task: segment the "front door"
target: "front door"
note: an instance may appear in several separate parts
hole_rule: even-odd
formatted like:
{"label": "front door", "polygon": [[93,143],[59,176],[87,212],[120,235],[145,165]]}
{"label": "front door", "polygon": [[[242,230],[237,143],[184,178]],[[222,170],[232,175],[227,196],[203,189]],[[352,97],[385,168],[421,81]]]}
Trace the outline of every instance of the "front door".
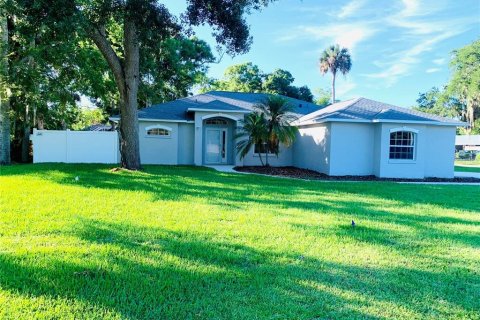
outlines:
{"label": "front door", "polygon": [[206,128],[205,153],[206,151],[205,158],[205,162],[208,164],[217,164],[226,163],[227,157],[226,150],[226,144],[227,138],[226,140],[227,129],[218,129]]}

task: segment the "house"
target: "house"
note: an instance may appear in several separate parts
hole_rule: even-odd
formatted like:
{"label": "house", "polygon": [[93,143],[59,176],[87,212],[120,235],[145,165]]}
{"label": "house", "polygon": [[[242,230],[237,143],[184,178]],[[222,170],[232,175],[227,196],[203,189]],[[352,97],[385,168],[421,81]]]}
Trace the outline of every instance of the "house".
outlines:
{"label": "house", "polygon": [[[287,147],[281,145],[278,157],[270,156],[269,161],[272,166],[294,166],[318,171],[332,176],[353,175],[372,175],[391,178],[418,178],[431,177],[452,178],[454,174],[454,154],[456,127],[465,123],[363,98],[359,98],[336,103],[324,108],[308,102],[285,97],[294,107],[296,120],[293,124],[299,127],[299,133],[294,145]],[[234,136],[240,120],[254,110],[254,106],[266,98],[266,94],[214,91],[156,105],[139,110],[140,157],[143,164],[200,165],[216,165],[220,164],[242,166],[260,165],[259,156],[253,149],[243,160],[236,154]],[[111,117],[111,121],[118,121],[119,117]]]}

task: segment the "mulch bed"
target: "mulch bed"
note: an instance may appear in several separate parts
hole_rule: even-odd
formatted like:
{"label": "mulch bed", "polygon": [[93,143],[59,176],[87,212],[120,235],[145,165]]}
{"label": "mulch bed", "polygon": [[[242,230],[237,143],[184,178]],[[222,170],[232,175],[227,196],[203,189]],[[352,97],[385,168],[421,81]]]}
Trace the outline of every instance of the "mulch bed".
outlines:
{"label": "mulch bed", "polygon": [[273,176],[277,176],[309,180],[347,181],[382,181],[405,182],[433,182],[468,183],[480,183],[480,179],[467,177],[456,177],[452,179],[438,178],[414,179],[379,178],[373,175],[363,176],[331,176],[311,170],[298,168],[289,166],[287,167],[273,167],[251,166],[246,166],[242,167],[235,167],[234,170],[241,172],[253,173]]}

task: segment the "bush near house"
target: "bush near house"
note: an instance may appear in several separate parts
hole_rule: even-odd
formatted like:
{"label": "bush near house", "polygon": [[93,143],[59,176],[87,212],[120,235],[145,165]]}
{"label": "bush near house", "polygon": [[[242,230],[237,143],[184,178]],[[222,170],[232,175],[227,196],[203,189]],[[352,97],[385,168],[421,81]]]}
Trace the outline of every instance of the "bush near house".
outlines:
{"label": "bush near house", "polygon": [[142,172],[112,171],[109,166],[45,164],[2,167],[0,174],[0,319],[349,319],[356,318],[387,319],[478,319],[480,283],[480,187],[471,186],[417,185],[372,182],[364,183],[342,183],[305,181],[249,175],[226,174],[198,167],[174,167],[146,166]]}

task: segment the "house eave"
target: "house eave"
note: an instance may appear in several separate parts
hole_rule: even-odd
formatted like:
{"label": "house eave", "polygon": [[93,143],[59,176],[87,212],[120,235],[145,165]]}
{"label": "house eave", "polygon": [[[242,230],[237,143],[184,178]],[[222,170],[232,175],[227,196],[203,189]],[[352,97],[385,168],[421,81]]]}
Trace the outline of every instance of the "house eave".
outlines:
{"label": "house eave", "polygon": [[188,108],[187,111],[190,112],[206,112],[225,113],[249,113],[252,111],[246,110],[223,110],[213,109],[195,108]]}
{"label": "house eave", "polygon": [[411,124],[419,124],[441,126],[447,126],[464,127],[469,125],[463,122],[450,122],[428,121],[402,120],[378,119],[372,120],[350,119],[325,118],[327,119],[313,120],[307,121],[299,123],[291,123],[298,126],[312,125],[315,124],[330,122],[358,123],[390,123]]}
{"label": "house eave", "polygon": [[[162,122],[181,123],[194,123],[194,121],[192,120],[180,120],[164,119],[160,119],[144,118],[140,118],[137,120],[142,121],[158,122]],[[118,122],[120,119],[117,117],[111,117],[108,119],[114,122]]]}

